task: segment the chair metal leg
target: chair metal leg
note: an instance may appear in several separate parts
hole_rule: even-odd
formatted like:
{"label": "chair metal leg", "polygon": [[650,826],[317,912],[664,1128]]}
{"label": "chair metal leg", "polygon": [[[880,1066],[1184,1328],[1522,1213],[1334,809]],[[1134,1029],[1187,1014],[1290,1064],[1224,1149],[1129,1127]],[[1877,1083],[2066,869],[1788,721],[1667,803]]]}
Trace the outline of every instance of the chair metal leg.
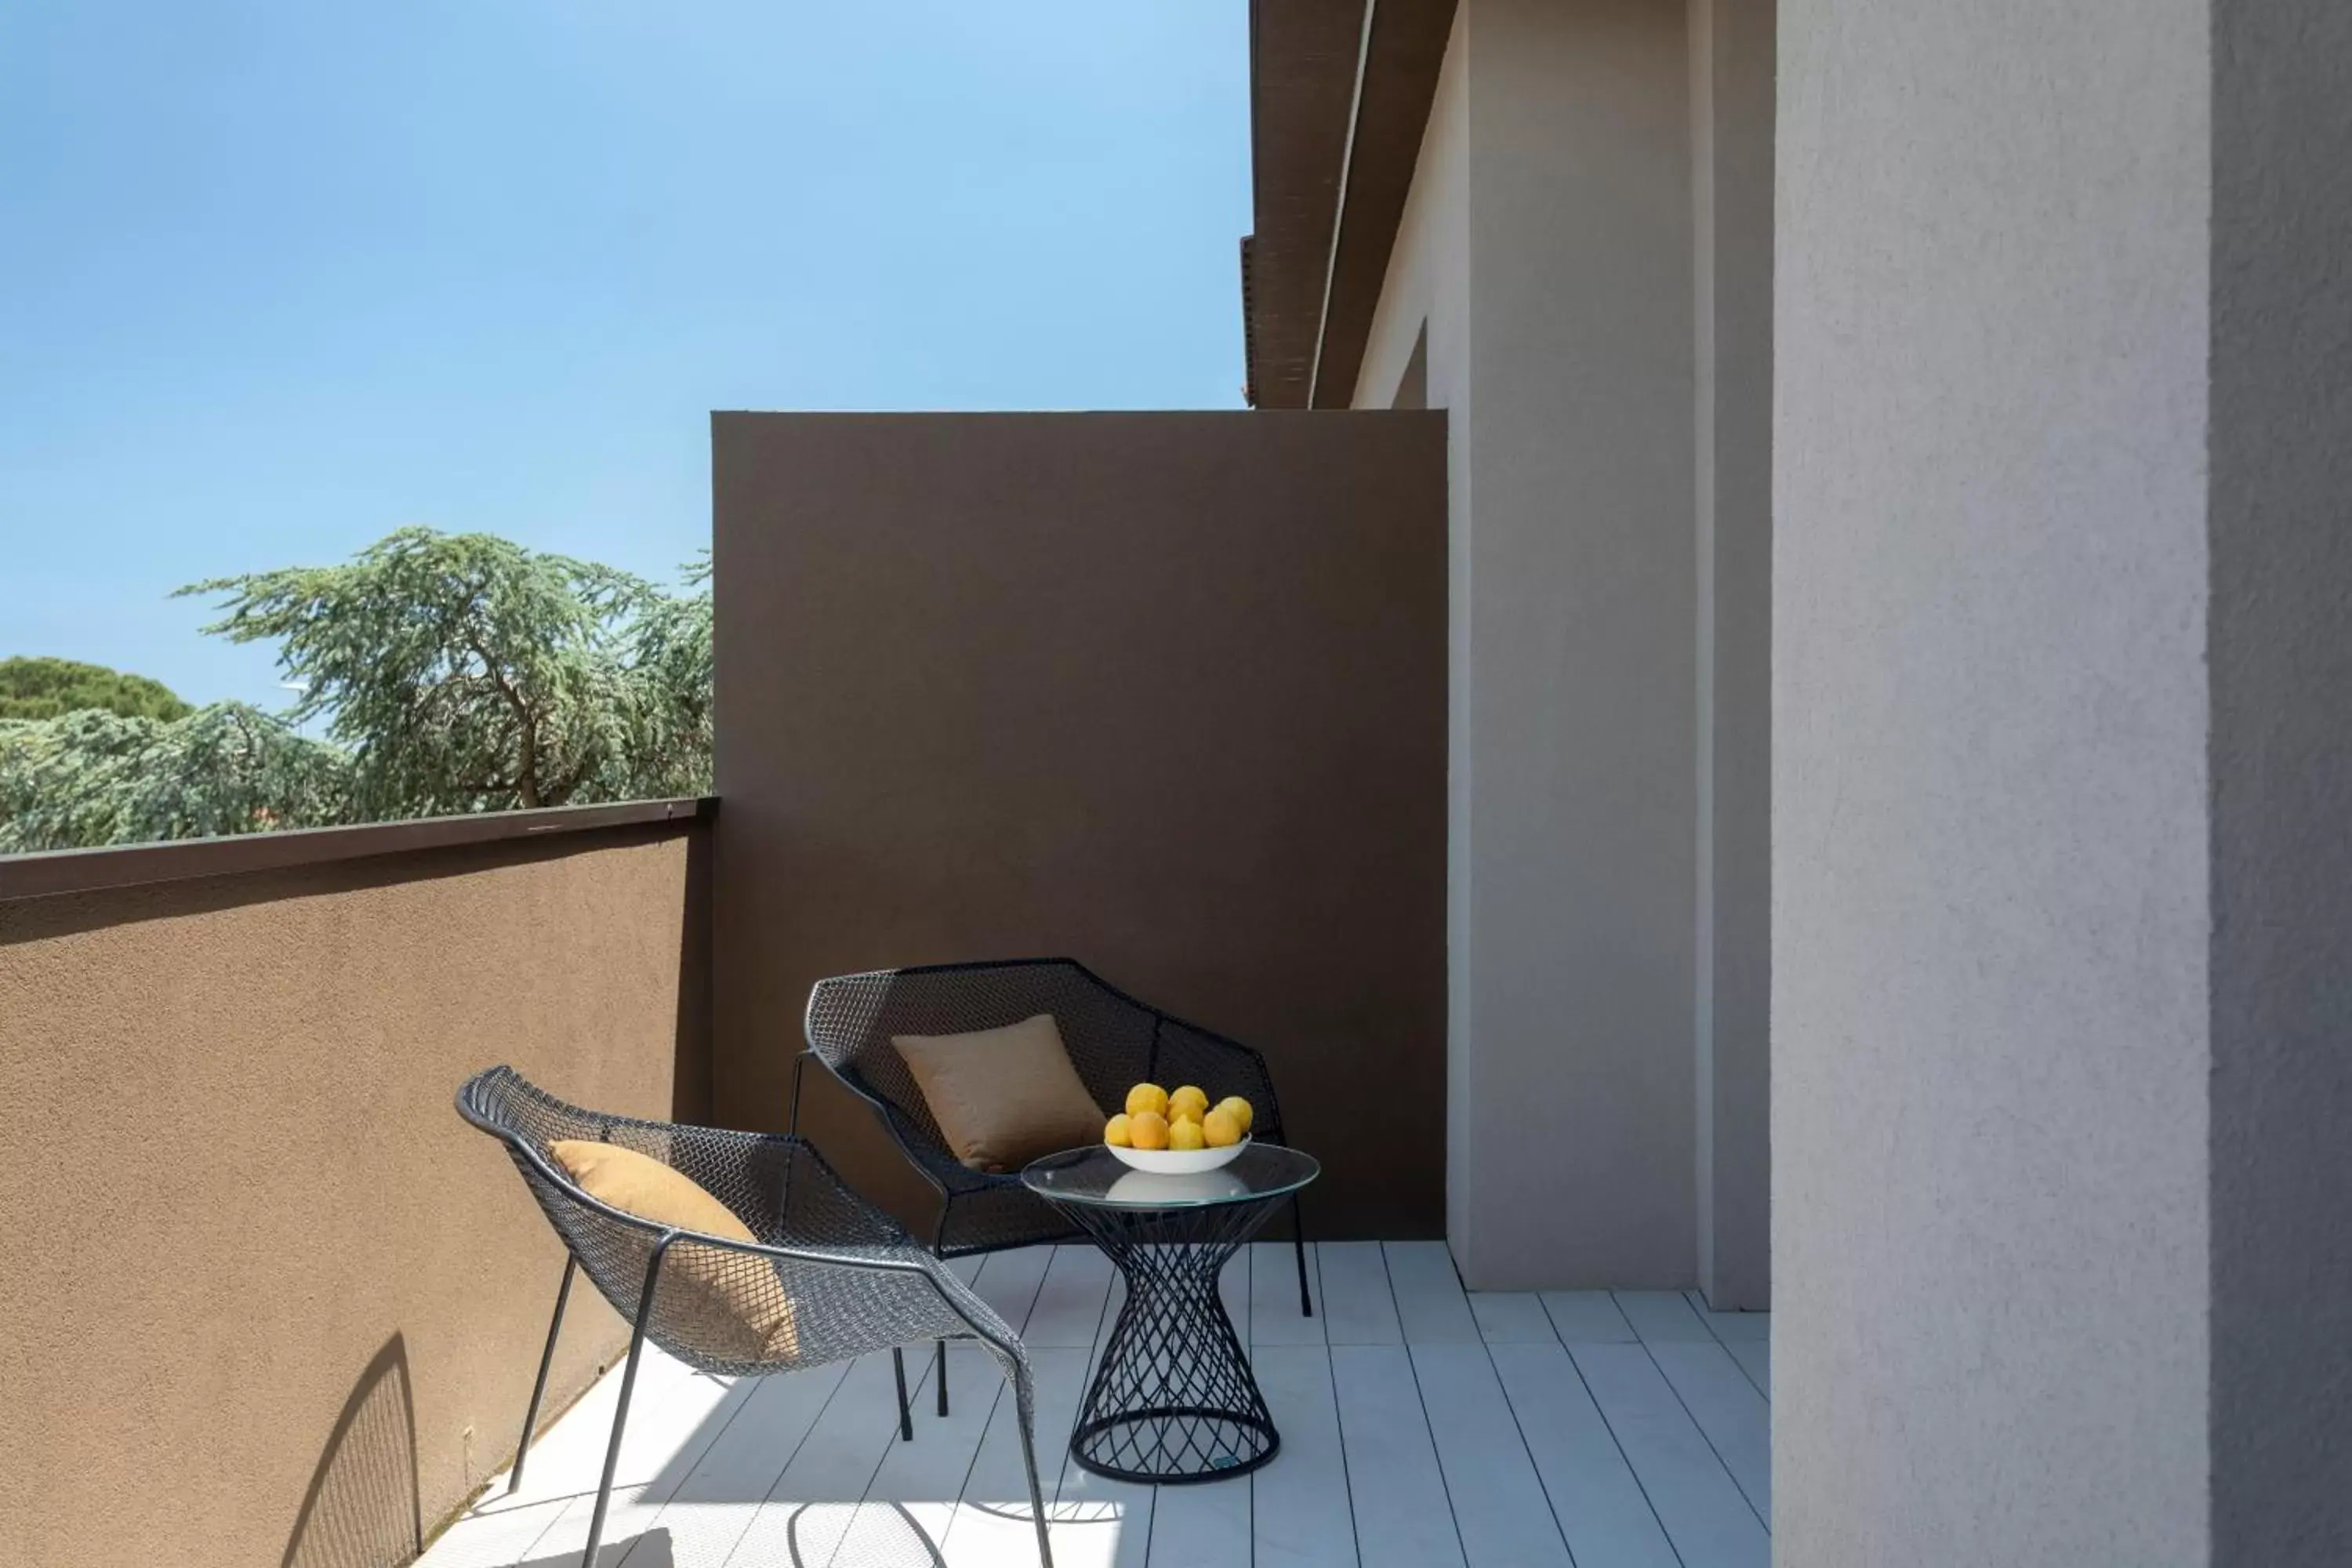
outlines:
{"label": "chair metal leg", "polygon": [[935,1371],[937,1383],[936,1411],[939,1417],[947,1417],[950,1413],[946,1361],[948,1342],[944,1338],[937,1341],[937,1349]]}
{"label": "chair metal leg", "polygon": [[530,1400],[507,1492],[511,1496],[522,1479],[527,1450],[534,1436],[537,1417],[541,1403],[577,1263],[576,1258],[567,1253],[566,1262],[542,1355]]}
{"label": "chair metal leg", "polygon": [[646,1325],[655,1300],[659,1271],[675,1232],[661,1237],[653,1249],[640,1298],[606,1458],[590,1525],[586,1547],[582,1559],[582,1568],[593,1568],[607,1513],[610,1493],[615,1476],[626,1417],[641,1358]]}
{"label": "chair metal leg", "polygon": [[793,1061],[787,1131],[798,1136],[798,1118],[801,1100],[803,1071],[810,1052],[804,1050],[795,1056]]}
{"label": "chair metal leg", "polygon": [[1295,1248],[1303,1316],[1312,1318],[1314,1313],[1309,1289],[1306,1251],[1307,1243],[1302,1213],[1297,1197],[1295,1194],[1291,1200]]}
{"label": "chair metal leg", "polygon": [[892,1352],[897,1388],[900,1436],[902,1441],[911,1441],[913,1431],[902,1347],[894,1346]]}
{"label": "chair metal leg", "polygon": [[1044,1504],[1034,1444],[1033,1400],[1026,1370],[1024,1366],[1016,1370],[1014,1377],[1019,1431],[1037,1537],[1041,1568],[1052,1568],[1052,1561],[1047,1514]]}

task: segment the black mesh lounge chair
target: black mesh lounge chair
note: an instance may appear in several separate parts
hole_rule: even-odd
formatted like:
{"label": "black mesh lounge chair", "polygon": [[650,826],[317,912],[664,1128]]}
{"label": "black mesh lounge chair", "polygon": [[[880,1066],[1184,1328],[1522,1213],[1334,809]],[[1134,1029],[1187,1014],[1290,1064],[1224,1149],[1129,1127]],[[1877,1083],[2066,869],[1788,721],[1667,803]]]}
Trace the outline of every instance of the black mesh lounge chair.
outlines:
{"label": "black mesh lounge chair", "polygon": [[[638,1363],[646,1340],[703,1373],[744,1377],[826,1363],[889,1347],[897,1365],[902,1437],[910,1437],[902,1345],[957,1338],[975,1340],[997,1360],[1013,1388],[1042,1563],[1052,1563],[1033,1442],[1032,1369],[1017,1337],[994,1311],[897,1225],[847,1189],[812,1146],[800,1139],[633,1120],[579,1109],[552,1099],[503,1065],[478,1074],[460,1089],[457,1107],[468,1122],[499,1139],[570,1251],[508,1489],[519,1486],[574,1272],[582,1268],[606,1300],[635,1326],[583,1565],[593,1568]],[[547,1152],[557,1140],[606,1141],[657,1160],[693,1180],[731,1209],[758,1240],[753,1245],[664,1226],[603,1204],[572,1182]],[[789,1330],[749,1332],[740,1305],[749,1300]],[[723,1287],[730,1309],[713,1310],[714,1292]]]}
{"label": "black mesh lounge chair", "polygon": [[[930,1248],[944,1258],[1083,1236],[1022,1184],[1017,1173],[993,1174],[967,1168],[950,1152],[913,1079],[890,1041],[892,1035],[941,1035],[992,1028],[1043,1013],[1053,1015],[1077,1074],[1099,1106],[1117,1109],[1135,1082],[1196,1083],[1216,1098],[1237,1093],[1253,1102],[1253,1141],[1285,1142],[1280,1110],[1264,1058],[1253,1048],[1160,1011],[1118,990],[1071,958],[931,964],[821,980],[813,989],[803,1019],[808,1048],[795,1062],[791,1123],[797,1131],[803,1069],[812,1057],[864,1103],[940,1197]],[[1295,1197],[1291,1205],[1302,1312],[1311,1317],[1302,1222]],[[946,1415],[945,1341],[940,1342],[939,1412]]]}

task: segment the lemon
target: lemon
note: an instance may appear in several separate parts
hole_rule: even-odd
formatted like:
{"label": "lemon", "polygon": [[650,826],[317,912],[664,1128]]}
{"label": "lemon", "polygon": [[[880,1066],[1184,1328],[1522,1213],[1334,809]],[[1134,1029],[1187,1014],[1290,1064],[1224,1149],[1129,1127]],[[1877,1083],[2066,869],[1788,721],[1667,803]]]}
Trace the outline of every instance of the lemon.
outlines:
{"label": "lemon", "polygon": [[1171,1128],[1163,1117],[1155,1110],[1144,1110],[1129,1115],[1129,1134],[1132,1147],[1140,1150],[1164,1150],[1170,1146]]}
{"label": "lemon", "polygon": [[1104,1130],[1103,1142],[1108,1145],[1117,1147],[1131,1147],[1129,1125],[1129,1118],[1124,1113],[1110,1117]]}
{"label": "lemon", "polygon": [[1215,1110],[1229,1114],[1234,1119],[1240,1134],[1246,1135],[1250,1131],[1254,1118],[1253,1110],[1249,1101],[1240,1096],[1230,1096],[1218,1104]]}
{"label": "lemon", "polygon": [[1164,1116],[1169,1107],[1169,1096],[1159,1085],[1148,1083],[1138,1083],[1130,1089],[1126,1098],[1125,1110],[1129,1116],[1147,1113]]}
{"label": "lemon", "polygon": [[1204,1147],[1205,1136],[1202,1125],[1189,1119],[1175,1121],[1169,1130],[1169,1149],[1179,1151],[1197,1151]]}
{"label": "lemon", "polygon": [[1223,1105],[1208,1112],[1201,1126],[1201,1133],[1208,1147],[1218,1148],[1229,1147],[1239,1142],[1243,1133],[1240,1122]]}
{"label": "lemon", "polygon": [[1170,1096],[1167,1113],[1171,1121],[1181,1117],[1198,1122],[1208,1110],[1210,1102],[1204,1091],[1194,1086],[1187,1085],[1175,1089]]}

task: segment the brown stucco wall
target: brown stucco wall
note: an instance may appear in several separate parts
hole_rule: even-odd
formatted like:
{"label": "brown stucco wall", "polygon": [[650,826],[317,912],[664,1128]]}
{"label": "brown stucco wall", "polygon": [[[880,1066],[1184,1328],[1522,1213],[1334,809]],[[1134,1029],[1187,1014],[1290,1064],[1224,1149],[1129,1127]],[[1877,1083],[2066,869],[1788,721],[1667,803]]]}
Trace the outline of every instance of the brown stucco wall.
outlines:
{"label": "brown stucco wall", "polygon": [[[1256,1045],[1269,1057],[1295,1140],[1326,1162],[1308,1218],[1323,1235],[1441,1235],[1444,1152],[1445,434],[1442,414],[1374,413],[806,416],[721,415],[714,421],[720,816],[715,858],[716,1113],[746,1125],[781,1124],[808,987],[825,974],[933,961],[1067,953],[1146,1000]],[[914,1218],[924,1196],[866,1126],[819,1103],[810,1127],[856,1182]]]}
{"label": "brown stucco wall", "polygon": [[[504,1157],[454,1113],[454,1089],[475,1068],[506,1060],[569,1099],[654,1116],[698,1108],[707,972],[688,909],[709,841],[705,828],[624,828],[0,903],[0,1530],[8,1561],[50,1568],[168,1563],[191,1568],[394,1563],[510,1456],[562,1265],[562,1249]],[[625,1343],[625,1327],[591,1294],[576,1299],[551,1384],[551,1410],[567,1404]]]}

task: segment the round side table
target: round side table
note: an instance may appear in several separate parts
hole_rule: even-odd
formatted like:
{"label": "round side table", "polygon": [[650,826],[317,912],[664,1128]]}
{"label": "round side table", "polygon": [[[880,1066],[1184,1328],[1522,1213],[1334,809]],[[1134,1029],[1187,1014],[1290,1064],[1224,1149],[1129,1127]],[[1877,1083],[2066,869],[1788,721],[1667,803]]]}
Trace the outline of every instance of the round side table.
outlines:
{"label": "round side table", "polygon": [[1073,1429],[1069,1450],[1078,1464],[1100,1475],[1150,1485],[1206,1481],[1244,1475],[1274,1458],[1280,1438],[1217,1289],[1221,1268],[1282,1202],[1318,1176],[1318,1162],[1291,1148],[1252,1143],[1223,1169],[1196,1175],[1160,1175],[1134,1171],[1100,1147],[1047,1156],[1024,1168],[1023,1183],[1084,1228],[1122,1272],[1127,1292]]}

